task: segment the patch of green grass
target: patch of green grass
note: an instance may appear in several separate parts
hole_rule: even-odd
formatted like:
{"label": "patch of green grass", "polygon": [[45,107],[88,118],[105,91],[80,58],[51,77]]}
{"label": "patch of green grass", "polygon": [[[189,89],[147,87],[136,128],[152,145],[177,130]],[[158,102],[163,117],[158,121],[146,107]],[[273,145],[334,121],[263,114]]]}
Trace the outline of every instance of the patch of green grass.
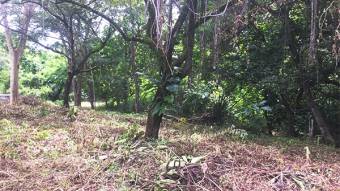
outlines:
{"label": "patch of green grass", "polygon": [[112,162],[105,170],[109,172],[114,172],[118,171],[120,167],[119,166],[116,162]]}
{"label": "patch of green grass", "polygon": [[133,140],[137,139],[143,135],[144,133],[141,131],[139,126],[135,124],[133,124],[128,127],[125,132],[118,137],[118,141],[116,141],[116,144],[125,144]]}
{"label": "patch of green grass", "polygon": [[50,112],[48,108],[44,106],[42,107],[41,107],[39,111],[39,115],[40,117],[44,117],[50,114]]}
{"label": "patch of green grass", "polygon": [[50,136],[50,131],[48,130],[43,130],[39,131],[35,134],[34,139],[38,141],[40,141],[47,140]]}
{"label": "patch of green grass", "polygon": [[16,125],[7,119],[3,119],[1,120],[0,121],[0,129],[2,129],[9,126],[13,126]]}
{"label": "patch of green grass", "polygon": [[16,148],[20,145],[21,141],[21,137],[23,130],[21,127],[16,125],[12,122],[6,119],[2,119],[1,121],[0,119],[0,156],[4,157],[5,158],[19,158],[19,154]]}
{"label": "patch of green grass", "polygon": [[45,156],[51,159],[58,159],[60,156],[60,152],[56,150],[52,150],[50,151],[45,153]]}

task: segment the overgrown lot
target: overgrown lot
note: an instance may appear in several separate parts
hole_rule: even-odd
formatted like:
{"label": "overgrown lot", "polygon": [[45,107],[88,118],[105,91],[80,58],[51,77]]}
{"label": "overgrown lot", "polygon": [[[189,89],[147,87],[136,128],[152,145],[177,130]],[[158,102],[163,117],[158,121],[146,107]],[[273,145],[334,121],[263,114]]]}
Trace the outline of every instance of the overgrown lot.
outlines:
{"label": "overgrown lot", "polygon": [[339,150],[312,142],[301,140],[276,137],[253,136],[244,131],[230,128],[224,130],[212,131],[213,127],[195,125],[186,123],[184,119],[179,122],[165,121],[161,131],[161,139],[154,142],[144,142],[142,135],[143,127],[146,119],[144,115],[133,115],[72,109],[67,110],[54,105],[34,100],[27,100],[18,106],[0,105],[0,190],[133,190],[340,190],[340,154]]}

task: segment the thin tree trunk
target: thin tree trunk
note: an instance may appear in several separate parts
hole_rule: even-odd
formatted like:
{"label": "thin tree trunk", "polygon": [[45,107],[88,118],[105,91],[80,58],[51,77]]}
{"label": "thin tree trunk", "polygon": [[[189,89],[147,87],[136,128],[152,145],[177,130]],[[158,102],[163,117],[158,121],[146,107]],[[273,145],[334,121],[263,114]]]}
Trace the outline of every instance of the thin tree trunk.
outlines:
{"label": "thin tree trunk", "polygon": [[7,18],[7,13],[6,6],[2,7],[1,8],[4,13],[3,22],[3,24],[5,32],[5,38],[7,46],[9,52],[10,66],[10,104],[14,104],[18,101],[19,95],[19,70],[20,60],[24,52],[25,47],[26,45],[28,29],[31,19],[33,15],[34,7],[32,4],[25,4],[23,7],[23,11],[22,13],[23,17],[22,22],[18,23],[21,25],[22,29],[21,33],[19,35],[19,40],[16,46],[12,39],[12,32],[9,25]]}
{"label": "thin tree trunk", "polygon": [[283,105],[284,105],[288,115],[287,119],[288,121],[287,134],[290,136],[295,137],[299,134],[296,131],[294,126],[295,122],[294,110],[293,109],[291,106],[291,105],[286,98],[287,97],[283,94],[280,94],[281,98]]}
{"label": "thin tree trunk", "polygon": [[131,42],[130,58],[131,70],[133,78],[135,88],[135,92],[134,109],[137,114],[138,113],[140,112],[140,84],[139,77],[137,73],[136,56],[136,42],[134,41]]}
{"label": "thin tree trunk", "polygon": [[[196,18],[195,13],[190,12],[189,16],[188,14],[187,34],[186,44],[187,54],[186,63],[184,67],[185,72],[189,79],[189,83],[191,84],[193,76],[192,75],[193,55],[193,51],[195,40],[195,28],[194,26]],[[194,12],[196,12],[197,8],[197,0],[192,0],[189,5],[191,10]]]}
{"label": "thin tree trunk", "polygon": [[80,107],[81,107],[81,103],[82,99],[81,101],[82,85],[82,75],[80,72],[76,77],[75,75],[74,84],[74,105]]}
{"label": "thin tree trunk", "polygon": [[65,84],[63,98],[63,103],[64,107],[68,108],[69,106],[69,95],[71,91],[73,78],[74,77],[72,72],[68,72],[67,74],[67,78]]}
{"label": "thin tree trunk", "polygon": [[88,86],[89,90],[88,88],[89,94],[89,101],[91,105],[91,109],[95,109],[95,96],[94,85],[94,81],[93,74],[91,71],[91,77],[88,81]]}
{"label": "thin tree trunk", "polygon": [[[83,71],[84,67],[86,70],[87,66],[87,63],[85,62],[81,63],[79,63],[78,66],[79,67],[77,75],[74,76],[74,105],[78,107],[81,107],[82,95],[82,89],[83,73],[80,71]],[[80,55],[80,58],[84,57],[84,55]],[[82,50],[81,52],[83,52]],[[84,52],[86,52],[85,50]]]}
{"label": "thin tree trunk", "polygon": [[217,15],[214,19],[214,31],[213,40],[213,44],[212,57],[213,55],[212,62],[212,70],[215,71],[219,62],[220,46],[219,48],[220,34],[221,31],[220,26],[220,19]]}
{"label": "thin tree trunk", "polygon": [[173,16],[172,17],[173,8],[173,0],[169,0],[168,4],[169,3],[168,19],[168,33],[170,34],[168,34],[170,37],[172,30],[173,25],[172,27],[173,24],[172,22]]}
{"label": "thin tree trunk", "polygon": [[311,0],[311,12],[310,35],[309,52],[308,59],[309,57],[309,64],[311,65],[315,65],[316,63],[316,54],[317,54],[316,50],[317,46],[316,42],[317,38],[316,34],[317,30],[317,8],[318,10],[317,0]]}
{"label": "thin tree trunk", "polygon": [[10,104],[14,104],[17,103],[19,96],[19,58],[15,50],[14,53],[10,54]]}
{"label": "thin tree trunk", "polygon": [[324,138],[326,142],[331,144],[335,144],[335,140],[331,134],[330,132],[330,128],[323,116],[319,108],[314,100],[309,86],[308,86],[306,82],[304,85],[304,90],[306,95],[307,101],[308,106],[313,115]]}
{"label": "thin tree trunk", "polygon": [[[207,72],[207,69],[205,64],[206,58],[206,37],[204,28],[202,28],[202,30],[199,35],[200,37],[200,65],[202,69],[203,78],[205,79],[209,74],[209,72]],[[201,13],[201,17],[204,17],[205,15],[207,3],[207,0],[201,0],[201,6],[200,4]]]}
{"label": "thin tree trunk", "polygon": [[309,129],[308,135],[311,140],[315,135],[315,131],[314,120],[313,116],[310,116],[309,119],[309,127],[308,131]]}

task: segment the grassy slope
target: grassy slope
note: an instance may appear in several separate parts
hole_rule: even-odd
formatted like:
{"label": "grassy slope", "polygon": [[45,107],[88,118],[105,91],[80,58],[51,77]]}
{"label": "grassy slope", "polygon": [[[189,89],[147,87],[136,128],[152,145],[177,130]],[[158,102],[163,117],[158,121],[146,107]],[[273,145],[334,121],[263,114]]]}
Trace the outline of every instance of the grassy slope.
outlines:
{"label": "grassy slope", "polygon": [[[17,106],[0,105],[0,190],[132,190],[265,190],[336,190],[340,188],[340,151],[326,146],[318,145],[294,139],[259,137],[250,137],[246,135],[229,131],[220,131],[216,133],[201,130],[210,128],[195,126],[190,124],[167,121],[163,124],[160,141],[150,143],[144,142],[139,136],[145,124],[145,118],[141,115],[127,115],[81,110],[73,123],[67,115],[68,111],[64,109],[44,103],[30,102]],[[304,146],[309,148],[311,152],[308,160]]]}

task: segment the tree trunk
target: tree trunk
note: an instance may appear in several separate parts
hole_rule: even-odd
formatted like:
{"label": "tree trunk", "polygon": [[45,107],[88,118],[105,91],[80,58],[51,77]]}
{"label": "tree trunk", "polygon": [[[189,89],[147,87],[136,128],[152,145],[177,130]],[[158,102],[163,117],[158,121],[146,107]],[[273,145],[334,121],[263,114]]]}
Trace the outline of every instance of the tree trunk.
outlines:
{"label": "tree trunk", "polygon": [[139,79],[137,79],[135,83],[135,112],[138,113],[141,111],[140,95],[140,86]]}
{"label": "tree trunk", "polygon": [[311,140],[315,135],[315,131],[314,120],[313,116],[310,116],[309,119],[309,124],[308,135]]}
{"label": "tree trunk", "polygon": [[14,104],[17,103],[19,96],[19,58],[16,52],[14,50],[14,53],[11,53],[10,56],[10,93],[10,104]]}
{"label": "tree trunk", "polygon": [[[329,125],[327,123],[313,98],[310,88],[309,83],[309,81],[305,80],[304,80],[303,84],[303,88],[306,96],[307,102],[307,104],[312,113],[315,120],[326,142],[333,144],[335,144],[335,140],[331,134]],[[317,13],[318,11],[317,0],[311,0],[311,26],[309,47],[308,62],[309,66],[313,66],[317,64],[316,60],[317,50],[317,38],[316,34],[317,26],[317,20],[318,16]]]}
{"label": "tree trunk", "polygon": [[162,122],[163,113],[156,110],[159,110],[164,100],[164,92],[166,91],[164,87],[163,86],[159,86],[157,91],[152,105],[149,109],[148,114],[146,130],[145,134],[145,138],[148,139],[158,139],[159,131],[161,122]]}
{"label": "tree trunk", "polygon": [[309,52],[309,64],[313,66],[314,65],[316,64],[317,44],[317,35],[316,37],[317,29],[317,18],[318,20],[317,12],[318,8],[317,1],[319,0],[311,0],[311,16],[310,29],[310,33]]}
{"label": "tree trunk", "polygon": [[137,114],[138,113],[140,112],[140,84],[139,77],[137,73],[136,56],[136,42],[134,41],[131,42],[130,58],[131,70],[133,78],[135,88],[135,92],[134,109]]}
{"label": "tree trunk", "polygon": [[[169,39],[169,48],[166,53],[166,58],[162,58],[163,54],[158,55],[161,61],[161,74],[162,78],[157,90],[155,96],[153,103],[149,110],[146,129],[145,136],[146,139],[157,139],[158,137],[160,126],[162,120],[163,114],[162,109],[163,111],[162,105],[163,107],[165,97],[173,93],[167,90],[168,81],[171,77],[175,77],[172,71],[173,67],[172,59],[173,53],[173,47],[175,38]],[[194,43],[195,37],[195,14],[197,7],[197,0],[192,0],[192,2],[188,4],[188,9],[184,10],[189,13],[188,18],[189,24],[188,22],[186,45],[185,52],[186,58],[183,66],[177,77],[181,79],[185,77],[191,72],[193,60],[192,61]],[[184,18],[182,13],[180,17],[181,19],[179,26],[180,26],[184,23],[186,16]],[[151,16],[150,17],[148,22],[152,23],[152,21],[156,18]],[[149,29],[148,34],[152,34]],[[148,12],[152,15],[153,11]],[[180,28],[174,28],[175,31]],[[153,26],[150,28],[154,30]],[[155,39],[154,42],[158,42]],[[160,48],[157,45],[156,48]],[[187,10],[191,10],[190,12]]]}
{"label": "tree trunk", "polygon": [[67,74],[67,78],[65,84],[63,98],[63,103],[64,107],[68,108],[69,106],[69,95],[71,91],[73,77],[74,77],[72,72],[68,72]]}
{"label": "tree trunk", "polygon": [[307,101],[308,106],[311,111],[316,122],[326,142],[331,144],[335,144],[335,141],[333,137],[330,132],[330,128],[323,116],[312,96],[309,86],[305,83],[304,86],[304,90],[306,95]]}
{"label": "tree trunk", "polygon": [[285,95],[284,94],[280,94],[281,98],[283,105],[284,105],[288,116],[287,117],[288,124],[287,131],[287,135],[290,136],[294,137],[298,136],[297,130],[296,132],[294,125],[295,123],[294,109],[291,106],[291,105],[288,101]]}
{"label": "tree trunk", "polygon": [[81,105],[81,103],[82,99],[81,101],[82,85],[82,74],[80,73],[75,77],[74,82],[74,105],[80,107]]}
{"label": "tree trunk", "polygon": [[148,139],[158,139],[160,126],[162,119],[163,115],[153,114],[153,109],[155,108],[151,108],[148,114],[147,127],[146,126],[145,138]]}
{"label": "tree trunk", "polygon": [[288,115],[288,127],[287,132],[288,136],[295,137],[299,136],[298,135],[298,134],[295,129],[293,121],[295,120],[293,120],[294,116],[290,113]]}
{"label": "tree trunk", "polygon": [[[202,28],[202,30],[199,35],[200,37],[200,64],[202,72],[203,79],[206,79],[208,75],[209,77],[209,72],[206,71],[208,71],[206,67],[205,60],[206,62],[206,41],[205,28]],[[207,0],[201,0],[201,6],[200,4],[201,13],[201,17],[204,17],[205,15],[207,3]]]}
{"label": "tree trunk", "polygon": [[219,62],[220,47],[219,45],[221,28],[220,30],[220,17],[215,17],[214,20],[214,29],[213,40],[213,44],[212,57],[213,55],[212,62],[212,71],[215,71]]}
{"label": "tree trunk", "polygon": [[24,51],[26,45],[28,29],[32,15],[33,17],[34,8],[33,4],[24,4],[22,14],[24,18],[20,18],[21,22],[18,23],[21,27],[21,32],[18,36],[19,38],[17,44],[13,41],[12,36],[12,31],[11,31],[7,17],[7,6],[0,7],[1,10],[4,14],[2,20],[4,28],[4,32],[6,43],[8,49],[10,60],[10,104],[14,104],[18,101],[19,95],[19,63]]}
{"label": "tree trunk", "polygon": [[94,80],[92,72],[91,73],[91,78],[92,79],[88,80],[88,86],[89,90],[88,88],[89,94],[89,101],[91,105],[91,109],[95,109],[95,97],[94,84]]}

